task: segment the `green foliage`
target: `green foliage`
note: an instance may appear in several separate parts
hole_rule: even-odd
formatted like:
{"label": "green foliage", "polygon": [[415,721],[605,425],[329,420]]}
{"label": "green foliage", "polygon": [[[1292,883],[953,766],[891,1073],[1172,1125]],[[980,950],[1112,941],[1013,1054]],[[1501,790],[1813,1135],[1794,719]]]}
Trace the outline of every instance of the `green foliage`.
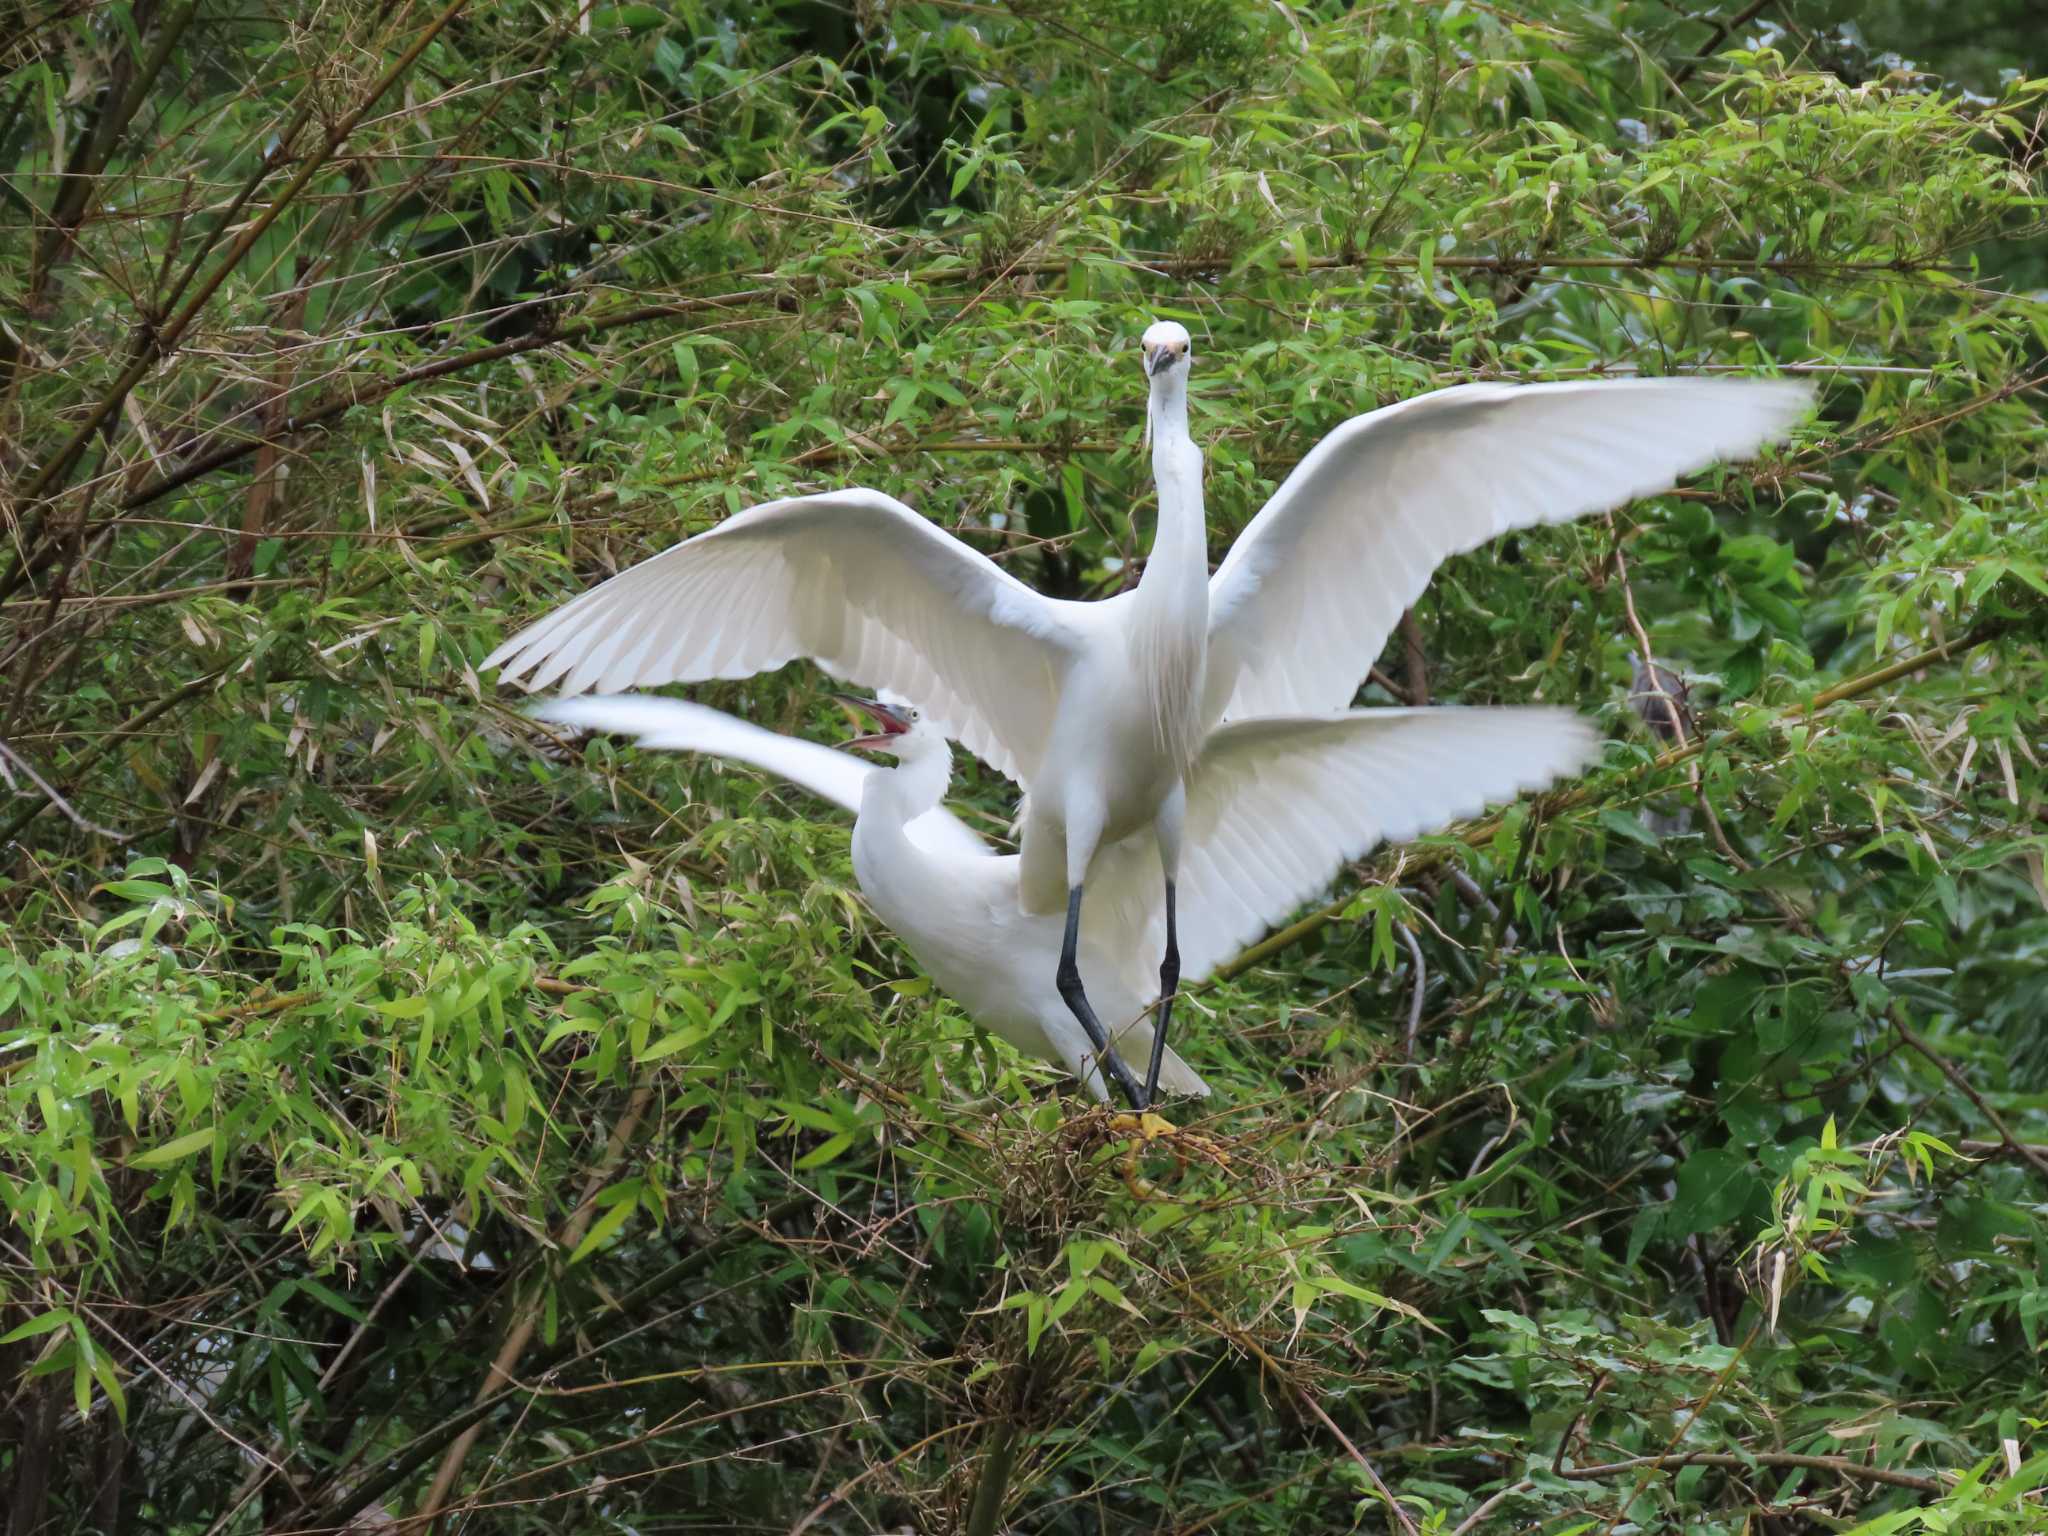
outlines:
{"label": "green foliage", "polygon": [[[2048,1119],[2043,512],[2042,67],[1980,31],[1951,73],[1922,37],[1843,34],[1820,6],[1696,19],[1636,4],[1364,8],[1154,0],[1032,5],[270,6],[144,0],[59,7],[0,25],[0,742],[0,1464],[16,1529],[282,1533],[466,1502],[466,1529],[1478,1530],[2048,1531]],[[1133,580],[1151,515],[1134,336],[1156,314],[1187,322],[1217,555],[1316,437],[1357,411],[1463,379],[1799,369],[1820,388],[1818,415],[1786,451],[1584,525],[1519,534],[1445,566],[1415,614],[1431,700],[1567,702],[1611,726],[1606,762],[1582,784],[1361,865],[1321,910],[1190,1000],[1185,1052],[1217,1090],[1188,1137],[1144,1149],[935,995],[858,900],[841,819],[747,773],[537,734],[474,668],[501,635],[612,571],[767,496],[855,479],[898,494],[1047,592],[1100,597]],[[697,696],[822,740],[833,726],[802,669]],[[1688,740],[1651,740],[1625,698],[1643,643],[1691,680]],[[1014,793],[962,760],[959,803],[1000,836]],[[1386,703],[1418,682],[1398,644],[1363,697]]]}

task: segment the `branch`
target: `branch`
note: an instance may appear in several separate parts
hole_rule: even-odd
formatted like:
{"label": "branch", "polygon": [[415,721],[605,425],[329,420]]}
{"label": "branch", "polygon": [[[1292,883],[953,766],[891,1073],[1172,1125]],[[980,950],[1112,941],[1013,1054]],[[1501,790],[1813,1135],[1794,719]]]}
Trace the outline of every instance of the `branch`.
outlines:
{"label": "branch", "polygon": [[[217,448],[130,493],[119,506],[129,513],[207,474],[245,458],[263,446],[328,423],[357,406],[378,403],[411,384],[464,371],[502,359],[585,339],[633,324],[743,306],[779,307],[796,298],[799,289],[823,290],[824,280],[780,277],[777,286],[762,286],[704,298],[684,299],[614,311],[426,363],[311,406],[285,421],[277,432]],[[1905,272],[1948,268],[1940,264],[1909,259],[1828,264],[1785,259],[1770,260],[1624,256],[1527,258],[1445,255],[1432,264],[1438,268],[1508,273],[1546,268],[1647,270],[1672,268],[1704,271],[1760,269],[1787,276],[1831,272]],[[1206,259],[1166,257],[1117,260],[1089,257],[1090,262],[1146,273],[1180,275],[1213,269],[1215,263]],[[1312,257],[1307,270],[1354,268],[1414,269],[1414,256],[1380,255]],[[1064,259],[1022,264],[1008,270],[1010,276],[1052,276],[1070,272],[1074,262]],[[930,286],[979,283],[981,272],[957,269],[925,278]],[[1814,364],[1807,371],[1854,371],[1835,364]],[[521,312],[516,308],[499,317],[500,323]],[[894,271],[898,281],[910,275]]]}
{"label": "branch", "polygon": [[1770,5],[1770,0],[1753,0],[1740,11],[1717,24],[1712,34],[1693,57],[1672,76],[1673,86],[1681,86],[1687,82],[1701,64],[1713,56],[1735,30],[1753,20]]}
{"label": "branch", "polygon": [[1590,1480],[1646,1469],[1678,1470],[1690,1464],[1750,1472],[1760,1465],[1832,1472],[1843,1477],[1858,1478],[1931,1495],[1943,1493],[1943,1485],[1935,1478],[1860,1463],[1844,1457],[1764,1452],[1743,1454],[1696,1452],[1673,1456],[1642,1456],[1615,1462],[1560,1470],[1559,1475],[1568,1480]]}
{"label": "branch", "polygon": [[[116,743],[140,730],[184,701],[219,683],[226,675],[226,668],[191,680],[137,713],[114,732],[103,738],[71,764],[71,772],[75,775],[111,751]],[[0,831],[0,847],[14,841],[43,811],[43,802],[32,803]]]}
{"label": "branch", "polygon": [[1405,944],[1411,958],[1413,969],[1411,1002],[1403,1039],[1403,1057],[1412,1064],[1419,1033],[1427,975],[1426,961],[1414,931],[1404,922],[1395,925]]}
{"label": "branch", "polygon": [[[353,107],[327,134],[320,148],[305,157],[296,176],[244,230],[196,291],[160,328],[147,328],[128,365],[66,441],[20,491],[20,501],[32,504],[53,492],[95,434],[119,408],[159,359],[170,353],[229,276],[287,208],[307,188],[362,119],[407,72],[422,53],[462,9],[468,0],[451,0]],[[32,566],[31,545],[37,541],[37,531],[29,528],[20,542],[25,554],[0,587],[0,596],[10,593]]]}
{"label": "branch", "polygon": [[1904,1043],[1935,1065],[1976,1107],[1996,1129],[2004,1147],[2026,1161],[2044,1176],[2048,1176],[2048,1156],[2015,1137],[2007,1123],[1988,1103],[1956,1066],[1929,1045],[1908,1026],[1898,1005],[1895,1001],[1889,1008],[1890,1022]]}
{"label": "branch", "polygon": [[[1405,1536],[1420,1536],[1417,1528],[1405,1510],[1390,1492],[1370,1462],[1344,1433],[1307,1388],[1295,1382],[1296,1393],[1303,1403],[1339,1441],[1356,1465],[1361,1468],[1384,1504],[1391,1523]],[[1270,1357],[1253,1345],[1254,1349],[1270,1368],[1276,1365]]]}
{"label": "branch", "polygon": [[1231,1327],[1201,1291],[1183,1285],[1177,1288],[1207,1314],[1222,1337],[1255,1357],[1273,1377],[1291,1387],[1301,1403],[1334,1435],[1377,1492],[1387,1511],[1390,1523],[1404,1536],[1420,1536],[1419,1531],[1406,1511],[1386,1486],[1371,1463],[1327,1413],[1313,1393],[1293,1377],[1250,1335]]}
{"label": "branch", "polygon": [[[308,1393],[292,1413],[287,1426],[272,1439],[269,1465],[255,1465],[231,1496],[227,1507],[206,1530],[206,1536],[218,1536],[279,1471],[290,1457],[292,1436],[317,1399]],[[387,1284],[317,1381],[318,1392],[324,1396],[363,1340],[371,1333],[381,1312],[404,1283],[413,1276],[417,1253],[436,1229],[423,1223]]]}
{"label": "branch", "polygon": [[21,771],[69,821],[82,830],[122,842],[129,841],[126,834],[100,825],[83,816],[23,758],[4,741],[0,739],[0,776],[12,789],[13,781],[7,766],[9,762]]}
{"label": "branch", "polygon": [[40,231],[31,265],[35,284],[44,280],[76,228],[82,223],[93,192],[118,141],[141,108],[168,61],[173,48],[197,12],[197,0],[188,0],[159,27],[154,45],[139,70],[128,76],[124,63],[131,55],[124,53],[109,83],[109,92],[120,90],[119,100],[109,100],[91,134],[80,143],[81,158],[76,168],[67,172],[47,224]]}
{"label": "branch", "polygon": [[1404,669],[1409,703],[1417,708],[1430,703],[1426,658],[1419,623],[1411,606],[1403,612],[1400,622],[1400,630],[1404,645]]}
{"label": "branch", "polygon": [[[112,751],[119,742],[130,737],[182,703],[226,682],[236,671],[246,668],[247,662],[231,662],[192,679],[136,713],[111,732],[101,737],[69,764],[68,772],[74,778]],[[508,525],[450,537],[431,547],[427,557],[434,558],[526,528],[537,527],[554,520],[551,510]],[[35,801],[0,830],[0,847],[12,842],[42,813],[44,803]],[[343,598],[357,598],[398,574],[396,569],[379,572],[343,590]]]}
{"label": "branch", "polygon": [[933,1432],[883,1461],[871,1463],[841,1483],[791,1527],[789,1536],[800,1536],[833,1507],[843,1502],[851,1491],[863,1482],[892,1469],[932,1444],[973,1427],[977,1421],[963,1420]]}
{"label": "branch", "polygon": [[1534,1482],[1526,1479],[1501,1489],[1488,1498],[1451,1532],[1451,1536],[1468,1536],[1495,1507],[1509,1497],[1533,1489]]}
{"label": "branch", "polygon": [[351,386],[342,394],[317,403],[285,419],[275,431],[219,447],[136,489],[122,500],[119,510],[130,513],[205,475],[318,426],[323,426],[357,407],[375,405],[408,386],[535,351],[573,343],[629,325],[720,309],[778,295],[774,289],[752,289],[709,297],[644,305],[597,315],[559,328],[542,328],[523,336],[421,364],[362,387]]}

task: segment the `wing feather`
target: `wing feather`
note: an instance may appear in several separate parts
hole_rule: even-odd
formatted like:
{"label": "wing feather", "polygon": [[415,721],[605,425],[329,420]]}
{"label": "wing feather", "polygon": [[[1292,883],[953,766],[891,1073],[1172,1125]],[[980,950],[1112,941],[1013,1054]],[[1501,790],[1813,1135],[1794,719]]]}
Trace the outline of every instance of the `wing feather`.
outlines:
{"label": "wing feather", "polygon": [[[1258,718],[1212,730],[1187,782],[1188,802],[1178,892],[1182,976],[1199,979],[1275,927],[1328,886],[1343,866],[1383,841],[1407,840],[1571,773],[1597,755],[1601,739],[1589,721],[1560,709],[1436,707]],[[1150,956],[1164,948],[1163,873],[1151,838],[1134,836],[1099,854],[1088,881],[1094,910],[1113,913],[1120,928],[1111,941]]]}
{"label": "wing feather", "polygon": [[1416,600],[1441,561],[1515,528],[1565,521],[1669,488],[1680,477],[1716,461],[1746,458],[1785,435],[1811,405],[1811,390],[1798,381],[1685,377],[1518,385],[1474,384],[1436,391],[1349,420],[1318,442],[1238,538],[1211,582],[1208,722],[1344,708],[1379,654],[1402,611]]}
{"label": "wing feather", "polygon": [[514,635],[484,660],[532,691],[558,684],[569,694],[753,675],[805,655],[836,676],[915,699],[937,726],[1020,783],[1035,774],[1083,621],[1067,612],[1077,606],[1045,598],[899,502],[876,491],[852,489],[764,504],[626,570]]}
{"label": "wing feather", "polygon": [[[643,748],[700,754],[743,763],[786,780],[857,815],[867,776],[874,766],[847,753],[768,730],[704,705],[645,694],[597,694],[554,698],[536,704],[527,712],[537,720],[578,730],[630,736]],[[988,844],[943,806],[914,819],[906,834],[932,854],[960,857],[993,856]]]}

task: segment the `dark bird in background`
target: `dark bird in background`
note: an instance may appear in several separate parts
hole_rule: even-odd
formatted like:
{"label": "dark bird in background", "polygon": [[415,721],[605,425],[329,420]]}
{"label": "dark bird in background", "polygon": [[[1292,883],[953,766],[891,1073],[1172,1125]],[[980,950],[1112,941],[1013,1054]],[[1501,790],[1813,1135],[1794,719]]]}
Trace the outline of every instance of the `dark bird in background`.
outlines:
{"label": "dark bird in background", "polygon": [[1654,661],[1647,664],[1640,655],[1632,651],[1630,655],[1631,681],[1630,706],[1660,741],[1669,746],[1684,745],[1692,739],[1695,727],[1687,686],[1681,677],[1667,666]]}
{"label": "dark bird in background", "polygon": [[[1696,726],[1685,681],[1670,668],[1656,661],[1647,662],[1633,649],[1630,653],[1631,681],[1628,705],[1663,746],[1681,746],[1693,740]],[[1692,819],[1690,808],[1680,807],[1674,814],[1647,809],[1643,812],[1645,827],[1658,838],[1689,833]]]}

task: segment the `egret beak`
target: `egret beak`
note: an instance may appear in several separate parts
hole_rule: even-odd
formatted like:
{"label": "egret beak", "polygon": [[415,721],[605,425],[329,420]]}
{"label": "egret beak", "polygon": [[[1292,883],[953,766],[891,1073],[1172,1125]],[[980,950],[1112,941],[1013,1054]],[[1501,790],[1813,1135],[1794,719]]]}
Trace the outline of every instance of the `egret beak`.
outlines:
{"label": "egret beak", "polygon": [[1165,343],[1144,348],[1144,364],[1147,377],[1156,377],[1167,368],[1187,355],[1186,347],[1176,343]]}
{"label": "egret beak", "polygon": [[848,710],[857,721],[864,717],[880,727],[878,732],[858,736],[841,744],[845,750],[893,750],[893,740],[909,731],[910,723],[893,709],[879,701],[836,692],[828,695]]}

